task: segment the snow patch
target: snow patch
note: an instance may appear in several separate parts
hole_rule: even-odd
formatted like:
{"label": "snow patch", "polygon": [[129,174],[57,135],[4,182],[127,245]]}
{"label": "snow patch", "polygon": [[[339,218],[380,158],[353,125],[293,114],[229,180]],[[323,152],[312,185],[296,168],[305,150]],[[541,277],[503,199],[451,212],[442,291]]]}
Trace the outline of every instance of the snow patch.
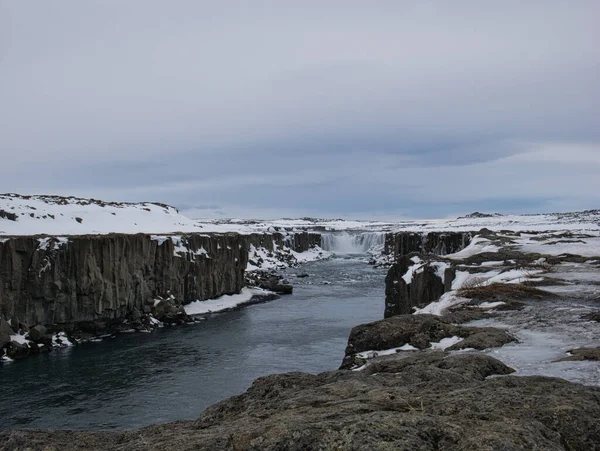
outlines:
{"label": "snow patch", "polygon": [[445,350],[445,349],[454,345],[464,340],[464,338],[456,336],[452,336],[454,337],[444,338],[442,339],[438,342],[430,342],[431,348],[434,349]]}
{"label": "snow patch", "polygon": [[248,303],[256,296],[260,296],[273,295],[274,293],[270,291],[257,288],[252,288],[244,287],[239,294],[229,295],[225,295],[215,299],[200,301],[196,301],[184,306],[186,314],[191,315],[195,315],[218,312],[232,309]]}

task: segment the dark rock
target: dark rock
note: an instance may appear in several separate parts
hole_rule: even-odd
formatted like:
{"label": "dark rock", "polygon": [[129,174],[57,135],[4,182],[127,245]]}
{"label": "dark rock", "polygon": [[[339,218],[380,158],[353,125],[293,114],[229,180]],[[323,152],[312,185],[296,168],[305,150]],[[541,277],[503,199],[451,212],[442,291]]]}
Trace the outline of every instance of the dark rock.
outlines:
{"label": "dark rock", "polygon": [[412,450],[428,451],[449,450],[558,450],[583,451],[598,450],[600,441],[600,388],[580,385],[554,378],[504,376],[512,370],[490,356],[476,355],[445,356],[441,353],[421,353],[394,363],[382,362],[376,373],[368,368],[361,372],[336,371],[314,375],[302,373],[278,374],[257,379],[247,391],[206,409],[197,421],[182,421],[130,431],[106,432],[64,431],[10,431],[0,433],[0,449],[59,449],[66,451],[89,449],[120,451],[136,449],[153,450],[171,449],[226,450]]}
{"label": "dark rock", "polygon": [[29,355],[30,349],[28,345],[20,343],[14,341],[10,341],[10,342],[6,344],[6,352],[8,356],[13,359],[19,359],[27,357]]}
{"label": "dark rock", "polygon": [[597,312],[592,312],[588,314],[583,315],[582,318],[583,319],[589,321],[591,321],[600,322],[600,311],[595,311]]}
{"label": "dark rock", "polygon": [[296,277],[299,278],[305,278],[309,277],[309,274],[307,273],[303,273],[299,274],[296,274]]}
{"label": "dark rock", "polygon": [[348,369],[362,362],[355,362],[355,354],[370,350],[383,350],[400,347],[409,344],[419,349],[429,349],[431,341],[435,343],[445,338],[457,336],[465,339],[453,346],[450,350],[467,348],[484,349],[491,347],[497,347],[516,340],[504,330],[490,327],[469,327],[452,324],[442,317],[418,314],[420,315],[399,315],[374,322],[357,326],[352,329],[341,368]]}
{"label": "dark rock", "polygon": [[14,316],[12,316],[9,321],[10,326],[16,334],[19,331],[20,327],[20,321]]}
{"label": "dark rock", "polygon": [[468,309],[457,309],[443,315],[444,320],[450,323],[457,324],[461,324],[484,318],[490,318],[492,314],[482,310]]}
{"label": "dark rock", "polygon": [[427,233],[409,232],[399,232],[395,233],[387,233],[385,237],[384,249],[384,253],[392,256],[396,259],[401,256],[415,252],[428,254],[443,255],[457,252],[468,246],[471,241],[474,232],[431,232]]}
{"label": "dark rock", "polygon": [[[125,317],[134,308],[141,310],[146,301],[170,291],[179,302],[210,299],[226,294],[238,293],[244,285],[244,273],[248,257],[246,237],[236,234],[194,234],[181,235],[181,243],[190,252],[177,252],[172,240],[160,242],[145,234],[129,235],[123,234],[72,236],[66,244],[52,237],[46,246],[39,246],[38,237],[13,237],[0,243],[0,316],[15,316],[27,324],[43,324],[56,323],[63,326],[86,322],[114,320]],[[210,258],[196,257],[195,251],[205,249]]]}
{"label": "dark rock", "polygon": [[0,209],[0,218],[9,219],[7,220],[16,221],[17,219],[17,215],[14,213],[8,212],[2,209]]}
{"label": "dark rock", "polygon": [[16,332],[11,327],[8,323],[8,322],[1,318],[0,319],[0,334],[5,335],[14,335]]}
{"label": "dark rock", "polygon": [[273,287],[272,291],[279,294],[292,294],[293,290],[293,286],[288,284],[278,284]]}
{"label": "dark rock", "polygon": [[41,325],[36,325],[35,327],[31,328],[28,335],[29,339],[35,342],[39,341],[41,339],[45,336],[47,332],[47,328],[45,326]]}
{"label": "dark rock", "polygon": [[131,320],[135,321],[139,321],[140,320],[142,315],[138,309],[134,307],[131,312],[130,315]]}
{"label": "dark rock", "polygon": [[579,348],[567,351],[572,355],[554,361],[554,362],[573,361],[582,361],[586,360],[591,361],[600,361],[600,347],[596,348]]}
{"label": "dark rock", "polygon": [[[472,348],[473,349],[482,350],[496,347],[500,347],[508,343],[516,341],[517,340],[504,330],[490,327],[478,328],[469,328],[465,327],[464,329],[473,329],[473,331],[460,342],[453,345],[447,349],[448,351]],[[458,331],[458,336],[465,336],[460,333],[465,334],[466,330]]]}
{"label": "dark rock", "polygon": [[[391,266],[385,279],[386,289],[385,308],[384,317],[389,317],[394,315],[407,314],[412,313],[414,307],[422,308],[430,303],[438,300],[445,291],[446,282],[438,276],[435,268],[427,263],[423,265],[413,273],[410,283],[406,283],[403,277],[414,263],[410,260],[410,256],[406,255],[399,258],[397,262]],[[455,273],[448,273],[453,276]]]}
{"label": "dark rock", "polygon": [[[4,333],[0,332],[0,350],[5,347],[5,345],[11,341],[9,335]],[[0,354],[2,354],[1,351]]]}

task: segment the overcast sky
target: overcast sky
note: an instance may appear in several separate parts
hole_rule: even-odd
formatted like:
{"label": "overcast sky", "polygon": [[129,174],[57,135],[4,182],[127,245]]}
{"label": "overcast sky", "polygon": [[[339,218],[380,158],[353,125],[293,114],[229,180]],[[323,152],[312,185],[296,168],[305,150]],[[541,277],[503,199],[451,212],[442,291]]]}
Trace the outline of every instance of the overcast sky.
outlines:
{"label": "overcast sky", "polygon": [[261,217],[304,216],[390,219],[443,217],[476,211],[501,212],[545,212],[600,208],[600,1],[326,1],[74,0],[0,1],[0,192],[44,193],[129,201],[158,201],[173,204],[194,217],[226,216]]}

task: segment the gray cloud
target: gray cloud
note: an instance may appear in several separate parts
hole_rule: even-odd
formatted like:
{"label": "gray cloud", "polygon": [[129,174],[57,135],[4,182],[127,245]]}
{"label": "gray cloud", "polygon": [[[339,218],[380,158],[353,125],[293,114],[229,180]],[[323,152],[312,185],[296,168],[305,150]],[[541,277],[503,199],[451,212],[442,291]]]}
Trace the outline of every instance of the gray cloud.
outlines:
{"label": "gray cloud", "polygon": [[600,164],[593,156],[600,154],[600,60],[597,1],[579,1],[576,7],[560,1],[483,3],[474,1],[384,1],[272,2],[133,1],[73,1],[24,3],[0,0],[0,158],[0,191],[53,192],[125,200],[156,200],[206,212],[212,209],[219,214],[275,215],[434,216],[478,210],[532,211],[597,207]]}

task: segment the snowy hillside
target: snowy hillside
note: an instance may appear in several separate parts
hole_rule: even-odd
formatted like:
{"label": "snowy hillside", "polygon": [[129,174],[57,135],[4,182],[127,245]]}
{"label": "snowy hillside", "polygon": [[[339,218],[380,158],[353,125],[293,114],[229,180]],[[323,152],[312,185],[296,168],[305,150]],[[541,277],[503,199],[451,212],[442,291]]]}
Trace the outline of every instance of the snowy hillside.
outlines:
{"label": "snowy hillside", "polygon": [[485,227],[494,230],[600,230],[600,210],[592,210],[583,212],[530,215],[487,215],[478,213],[455,219],[389,222],[334,220],[325,220],[309,218],[260,221],[236,219],[222,220],[194,220],[180,214],[176,208],[164,204],[147,203],[106,202],[98,200],[44,195],[26,196],[15,194],[0,194],[0,235],[66,235],[126,233],[227,232],[247,233],[283,230],[348,231],[411,231],[478,230]]}
{"label": "snowy hillside", "polygon": [[199,230],[200,226],[180,214],[174,207],[153,203],[137,203],[107,202],[91,199],[84,199],[73,197],[45,196],[22,196],[14,194],[1,194],[0,199],[0,235],[26,235],[45,234],[54,235],[101,234],[114,232],[129,233],[140,233],[184,231]]}

